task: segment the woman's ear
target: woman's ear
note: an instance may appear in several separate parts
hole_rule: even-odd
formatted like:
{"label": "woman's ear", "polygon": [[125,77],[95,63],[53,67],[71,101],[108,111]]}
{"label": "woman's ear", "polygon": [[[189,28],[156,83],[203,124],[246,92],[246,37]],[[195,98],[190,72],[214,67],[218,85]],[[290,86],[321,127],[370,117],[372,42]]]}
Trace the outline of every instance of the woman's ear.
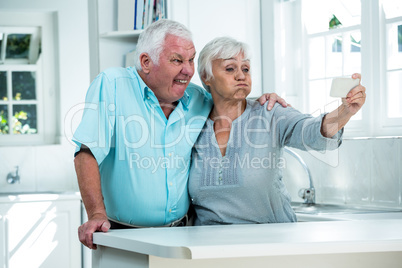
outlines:
{"label": "woman's ear", "polygon": [[206,74],[204,73],[201,78],[202,81],[205,85],[210,86],[211,85],[210,80],[206,80]]}
{"label": "woman's ear", "polygon": [[148,74],[150,72],[153,65],[152,60],[148,54],[149,53],[143,53],[141,54],[140,55],[140,61],[141,67],[143,72]]}

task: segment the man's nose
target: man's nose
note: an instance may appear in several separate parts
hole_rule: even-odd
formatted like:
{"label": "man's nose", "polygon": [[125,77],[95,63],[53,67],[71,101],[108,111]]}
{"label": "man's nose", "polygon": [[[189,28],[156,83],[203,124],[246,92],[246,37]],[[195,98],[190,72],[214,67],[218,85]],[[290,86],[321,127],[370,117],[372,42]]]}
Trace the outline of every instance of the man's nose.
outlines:
{"label": "man's nose", "polygon": [[182,73],[187,75],[191,77],[192,77],[195,71],[194,66],[195,65],[189,62],[190,61],[185,61],[182,66],[182,71],[181,71]]}

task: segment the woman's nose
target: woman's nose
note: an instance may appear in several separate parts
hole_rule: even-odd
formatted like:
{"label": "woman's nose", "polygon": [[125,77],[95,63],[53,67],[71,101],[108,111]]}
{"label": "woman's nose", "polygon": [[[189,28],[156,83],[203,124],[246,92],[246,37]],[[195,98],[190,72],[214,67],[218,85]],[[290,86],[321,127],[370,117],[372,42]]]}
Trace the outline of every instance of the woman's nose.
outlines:
{"label": "woman's nose", "polygon": [[235,79],[238,80],[244,80],[246,76],[245,75],[242,70],[238,71],[237,71],[235,75]]}

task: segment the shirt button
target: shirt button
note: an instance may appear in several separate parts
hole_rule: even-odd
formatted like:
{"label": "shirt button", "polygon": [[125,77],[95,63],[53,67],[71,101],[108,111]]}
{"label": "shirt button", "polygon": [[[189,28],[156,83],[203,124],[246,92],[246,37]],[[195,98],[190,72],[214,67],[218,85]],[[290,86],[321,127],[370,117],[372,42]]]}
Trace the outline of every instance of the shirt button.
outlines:
{"label": "shirt button", "polygon": [[172,155],[172,153],[169,153],[168,156],[171,157]]}
{"label": "shirt button", "polygon": [[147,97],[148,101],[150,98],[151,97]]}
{"label": "shirt button", "polygon": [[171,181],[169,184],[171,187],[173,185]]}
{"label": "shirt button", "polygon": [[169,209],[169,213],[173,212],[172,211],[172,209]]}

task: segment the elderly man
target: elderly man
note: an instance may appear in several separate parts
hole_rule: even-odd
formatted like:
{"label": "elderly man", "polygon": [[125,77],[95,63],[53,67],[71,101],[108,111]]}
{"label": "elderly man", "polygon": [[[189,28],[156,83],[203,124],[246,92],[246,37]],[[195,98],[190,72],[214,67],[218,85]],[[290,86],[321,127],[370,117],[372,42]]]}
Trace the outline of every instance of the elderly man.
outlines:
{"label": "elderly man", "polygon": [[[152,24],[140,35],[136,49],[136,61],[135,68],[111,68],[103,72],[92,82],[86,97],[86,107],[82,120],[75,133],[73,139],[77,146],[75,165],[82,198],[88,214],[88,221],[79,227],[79,240],[90,249],[96,249],[91,237],[94,231],[106,231],[111,228],[165,226],[178,226],[186,224],[186,214],[190,204],[187,188],[191,150],[211,110],[212,104],[211,96],[200,87],[190,83],[194,71],[194,59],[196,52],[189,30],[179,23],[168,20],[161,20]],[[263,103],[269,98],[269,107],[273,106],[278,97],[267,94],[261,97]],[[285,102],[279,98],[282,104],[286,106]]]}

